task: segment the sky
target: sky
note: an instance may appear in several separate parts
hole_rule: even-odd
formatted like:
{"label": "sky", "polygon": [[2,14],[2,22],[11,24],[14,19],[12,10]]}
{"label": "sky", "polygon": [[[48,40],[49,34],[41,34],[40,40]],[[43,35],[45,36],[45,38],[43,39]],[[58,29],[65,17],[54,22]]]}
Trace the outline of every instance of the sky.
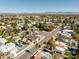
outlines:
{"label": "sky", "polygon": [[31,13],[38,12],[36,13],[41,12],[79,12],[79,0],[0,0],[0,12],[24,12]]}

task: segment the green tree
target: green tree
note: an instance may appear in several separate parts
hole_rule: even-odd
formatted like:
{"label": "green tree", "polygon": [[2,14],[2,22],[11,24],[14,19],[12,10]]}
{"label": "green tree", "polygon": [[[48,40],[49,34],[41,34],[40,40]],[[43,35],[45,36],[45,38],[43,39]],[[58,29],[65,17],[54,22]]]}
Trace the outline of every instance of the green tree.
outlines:
{"label": "green tree", "polygon": [[46,45],[45,48],[51,47],[48,49],[52,49],[52,47],[55,48],[55,41],[52,37],[48,42],[45,42]]}
{"label": "green tree", "polygon": [[35,48],[37,49],[41,46],[37,43],[37,41],[33,44],[35,44]]}
{"label": "green tree", "polygon": [[78,50],[77,55],[79,58],[79,34],[77,34],[73,36],[73,39],[77,41],[78,42],[77,46]]}
{"label": "green tree", "polygon": [[11,25],[13,28],[14,30],[16,28],[17,24],[15,23],[11,23]]}

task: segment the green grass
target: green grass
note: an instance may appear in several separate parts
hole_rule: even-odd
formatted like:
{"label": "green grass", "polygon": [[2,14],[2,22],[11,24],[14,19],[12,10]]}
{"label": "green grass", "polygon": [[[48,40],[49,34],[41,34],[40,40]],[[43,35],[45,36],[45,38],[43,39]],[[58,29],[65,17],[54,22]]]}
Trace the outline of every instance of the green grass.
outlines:
{"label": "green grass", "polygon": [[66,51],[64,55],[68,56],[68,59],[72,59],[74,56],[70,53],[72,52]]}

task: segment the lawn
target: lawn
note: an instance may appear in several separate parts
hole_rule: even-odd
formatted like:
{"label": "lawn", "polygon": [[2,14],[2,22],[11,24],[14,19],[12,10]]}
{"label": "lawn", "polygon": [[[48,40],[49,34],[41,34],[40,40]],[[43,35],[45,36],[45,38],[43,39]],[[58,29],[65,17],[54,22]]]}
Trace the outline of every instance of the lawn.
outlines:
{"label": "lawn", "polygon": [[71,52],[67,51],[63,54],[66,55],[68,59],[72,59],[74,57]]}

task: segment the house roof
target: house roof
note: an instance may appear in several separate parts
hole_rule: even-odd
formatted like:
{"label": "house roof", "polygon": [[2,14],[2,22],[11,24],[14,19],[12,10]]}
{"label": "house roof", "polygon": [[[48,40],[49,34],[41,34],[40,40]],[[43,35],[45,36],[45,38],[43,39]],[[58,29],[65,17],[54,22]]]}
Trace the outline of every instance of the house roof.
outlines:
{"label": "house roof", "polygon": [[36,54],[34,59],[40,59],[44,58],[48,59],[52,59],[52,56],[49,52],[41,51]]}
{"label": "house roof", "polygon": [[41,59],[41,55],[35,55],[35,58],[33,59]]}
{"label": "house roof", "polygon": [[0,37],[0,43],[4,44],[4,43],[8,41],[4,38]]}
{"label": "house roof", "polygon": [[67,48],[66,44],[62,42],[58,41],[56,43],[56,46],[57,44],[56,48],[58,51],[62,51],[62,52],[66,50]]}

